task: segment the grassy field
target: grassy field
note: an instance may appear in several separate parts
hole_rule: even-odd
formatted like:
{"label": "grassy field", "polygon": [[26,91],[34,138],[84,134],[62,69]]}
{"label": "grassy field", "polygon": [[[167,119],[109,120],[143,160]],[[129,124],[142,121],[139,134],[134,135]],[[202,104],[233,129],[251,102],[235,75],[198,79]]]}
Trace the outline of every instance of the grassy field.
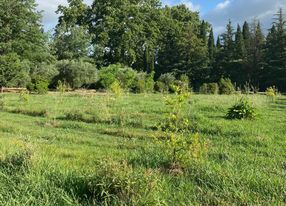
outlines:
{"label": "grassy field", "polygon": [[16,94],[2,94],[0,101],[0,205],[142,205],[286,205],[286,96],[278,97],[274,103],[262,95],[253,95],[248,97],[256,106],[258,115],[255,120],[229,120],[225,118],[228,109],[239,99],[238,95],[229,96],[209,95],[192,95],[185,113],[191,122],[194,131],[198,132],[202,140],[207,143],[207,150],[199,161],[193,161],[181,175],[175,175],[164,169],[167,160],[167,156],[163,145],[154,144],[154,137],[165,135],[154,128],[167,117],[170,108],[164,104],[164,95],[159,94],[125,95],[115,98],[106,94],[88,95],[51,93],[44,96],[37,95],[23,96]]}

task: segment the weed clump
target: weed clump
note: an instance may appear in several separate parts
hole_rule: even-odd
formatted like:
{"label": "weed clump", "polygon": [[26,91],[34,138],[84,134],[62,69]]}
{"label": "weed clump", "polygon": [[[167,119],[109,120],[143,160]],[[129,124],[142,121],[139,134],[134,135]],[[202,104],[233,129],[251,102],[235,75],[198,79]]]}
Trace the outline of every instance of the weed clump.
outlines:
{"label": "weed clump", "polygon": [[4,110],[6,103],[5,96],[4,95],[0,95],[0,110]]}
{"label": "weed clump", "polygon": [[126,162],[116,162],[113,160],[109,159],[98,162],[95,172],[84,171],[80,174],[73,172],[68,175],[61,176],[57,173],[49,177],[57,186],[72,194],[82,205],[151,205],[155,204],[155,196],[159,188],[157,182],[159,181],[155,170],[136,170]]}
{"label": "weed clump", "polygon": [[12,173],[18,172],[22,170],[27,168],[29,164],[29,161],[32,155],[30,151],[26,150],[21,150],[13,154],[8,155],[4,158],[1,158],[0,161],[0,170],[11,174]]}
{"label": "weed clump", "polygon": [[233,106],[229,109],[227,115],[225,116],[229,119],[254,119],[256,116],[256,112],[254,107],[246,98],[242,98],[237,102],[236,102],[234,106]]}

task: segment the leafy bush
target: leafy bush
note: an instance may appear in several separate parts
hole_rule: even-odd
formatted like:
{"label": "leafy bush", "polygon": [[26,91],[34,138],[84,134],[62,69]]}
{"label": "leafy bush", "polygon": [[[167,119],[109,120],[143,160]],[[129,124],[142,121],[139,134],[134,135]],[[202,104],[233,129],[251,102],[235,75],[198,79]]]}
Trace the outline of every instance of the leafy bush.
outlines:
{"label": "leafy bush", "polygon": [[119,82],[117,81],[116,81],[112,83],[110,87],[110,91],[116,95],[116,96],[120,96],[122,93],[122,89]]}
{"label": "leafy bush", "polygon": [[136,77],[136,71],[135,71],[131,68],[123,66],[119,64],[114,64],[116,65],[111,65],[107,67],[103,67],[99,72],[99,82],[102,88],[103,87],[105,89],[110,89],[111,85],[116,81],[121,85],[119,86],[125,90],[130,90]]}
{"label": "leafy bush", "polygon": [[161,93],[167,92],[166,91],[165,84],[163,82],[157,81],[156,80],[155,86],[155,90]]}
{"label": "leafy bush", "polygon": [[57,70],[58,69],[59,74],[54,78],[52,82],[52,86],[55,88],[57,85],[58,81],[64,82],[70,86],[72,88],[80,88],[85,86],[89,87],[88,86],[98,81],[98,72],[95,65],[91,64],[92,63],[85,62],[82,60],[74,61],[76,60],[61,60],[63,61],[59,61],[56,65]]}
{"label": "leafy bush", "polygon": [[19,101],[22,102],[28,102],[30,100],[30,96],[28,91],[21,91],[19,95]]}
{"label": "leafy bush", "polygon": [[275,98],[277,96],[278,92],[277,88],[274,86],[270,87],[268,87],[265,92],[267,94],[265,95],[271,98]]}
{"label": "leafy bush", "polygon": [[166,74],[162,74],[157,81],[156,86],[157,84],[157,88],[159,92],[169,92],[172,86],[176,80],[176,77],[171,73],[164,73]]}
{"label": "leafy bush", "polygon": [[254,106],[250,104],[250,103],[247,99],[243,98],[241,98],[237,103],[228,110],[227,117],[229,119],[254,119],[256,115],[256,112]]}
{"label": "leafy bush", "polygon": [[44,80],[50,83],[58,74],[59,76],[59,72],[55,64],[52,64],[42,63],[32,68],[31,73],[31,79],[37,79],[41,78],[41,80]]}
{"label": "leafy bush", "polygon": [[154,84],[155,86],[154,77],[154,73],[148,74],[143,72],[139,72],[141,73],[138,73],[133,85],[133,91],[137,93],[153,92],[154,90]]}
{"label": "leafy bush", "polygon": [[234,93],[235,92],[235,88],[233,84],[229,78],[223,79],[225,78],[221,78],[219,84],[219,88],[220,94],[225,94],[229,95]]}
{"label": "leafy bush", "polygon": [[40,77],[33,79],[32,80],[27,86],[27,88],[30,92],[34,92],[40,94],[46,94],[48,91],[49,82],[48,81],[43,79]]}
{"label": "leafy bush", "polygon": [[194,134],[189,131],[190,123],[188,119],[184,116],[185,110],[183,109],[187,106],[189,97],[190,94],[183,89],[185,88],[175,87],[176,89],[175,96],[172,98],[170,97],[166,99],[166,104],[170,106],[172,110],[167,118],[159,127],[165,134],[165,138],[159,140],[164,146],[167,150],[170,162],[170,169],[179,171],[189,164],[192,159],[200,158],[204,150],[205,146],[200,140],[199,134]]}
{"label": "leafy bush", "polygon": [[56,90],[62,95],[69,89],[69,85],[65,82],[63,82],[59,80],[57,84]]}
{"label": "leafy bush", "polygon": [[204,83],[200,88],[200,93],[203,94],[218,94],[219,90],[219,87],[217,83]]}

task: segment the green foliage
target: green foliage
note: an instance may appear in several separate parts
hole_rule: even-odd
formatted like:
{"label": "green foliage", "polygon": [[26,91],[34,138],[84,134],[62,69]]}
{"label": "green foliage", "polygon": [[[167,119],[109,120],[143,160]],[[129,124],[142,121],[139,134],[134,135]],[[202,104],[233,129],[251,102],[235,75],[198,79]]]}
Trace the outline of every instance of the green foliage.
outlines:
{"label": "green foliage", "polygon": [[1,0],[0,3],[1,12],[0,10],[0,71],[0,85],[7,87],[25,87],[30,80],[29,74],[31,69],[43,62],[48,62],[53,59],[49,52],[49,49],[47,45],[47,39],[42,29],[41,18],[41,13],[37,12],[36,5],[34,0],[20,1],[16,0],[6,1]]}
{"label": "green foliage", "polygon": [[219,92],[219,87],[217,83],[204,83],[200,88],[200,93],[203,94],[218,94]]}
{"label": "green foliage", "polygon": [[117,81],[113,82],[110,86],[110,91],[116,95],[117,97],[121,95],[122,93],[122,89],[119,82]]}
{"label": "green foliage", "polygon": [[27,89],[31,92],[34,92],[38,94],[46,94],[48,91],[49,82],[48,81],[43,79],[40,77],[32,79],[32,81],[27,85]]}
{"label": "green foliage", "polygon": [[265,95],[271,98],[275,98],[277,96],[278,92],[277,88],[274,86],[270,87],[268,87],[265,92],[267,94]]}
{"label": "green foliage", "polygon": [[154,90],[155,83],[154,80],[154,73],[149,74],[142,72],[138,72],[140,73],[137,73],[136,79],[133,85],[133,91],[137,93],[146,93],[153,92]]}
{"label": "green foliage", "polygon": [[114,82],[118,82],[123,89],[127,91],[130,90],[135,80],[136,76],[136,71],[128,67],[125,67],[119,64],[115,64],[117,65],[109,65],[111,66],[101,68],[99,72],[99,82],[103,88],[107,89],[111,89],[110,88]]}
{"label": "green foliage", "polygon": [[69,87],[66,82],[63,82],[59,80],[57,83],[57,91],[60,92],[61,96],[62,95],[67,91]]}
{"label": "green foliage", "polygon": [[0,110],[3,110],[5,107],[6,101],[5,100],[5,96],[1,94],[0,95]]}
{"label": "green foliage", "polygon": [[61,60],[63,61],[59,61],[56,65],[57,70],[58,69],[59,73],[53,80],[52,84],[55,88],[57,82],[59,81],[64,82],[74,89],[75,88],[88,87],[92,84],[98,81],[98,72],[95,65],[89,63],[82,60]]}
{"label": "green foliage", "polygon": [[10,53],[6,55],[0,55],[0,74],[1,72],[0,79],[0,85],[4,87],[25,87],[29,80],[29,62],[25,61],[21,61],[19,56],[15,53]]}
{"label": "green foliage", "polygon": [[256,116],[256,111],[253,105],[245,98],[241,98],[237,103],[228,110],[227,117],[229,119],[254,119]]}
{"label": "green foliage", "polygon": [[171,112],[165,121],[161,124],[159,128],[163,130],[165,135],[163,140],[159,139],[166,147],[169,157],[170,164],[171,170],[178,170],[182,169],[190,164],[190,162],[194,159],[200,158],[203,153],[204,149],[204,144],[200,140],[199,134],[194,134],[190,133],[190,122],[188,118],[184,114],[184,109],[188,104],[190,93],[179,87],[175,87],[175,95],[172,99],[171,97],[166,98],[166,104],[171,107]]}
{"label": "green foliage", "polygon": [[[222,117],[237,95],[201,95],[193,94],[183,109],[183,116],[189,120],[192,128],[199,132],[198,136],[191,132],[183,138],[192,141],[198,152],[190,148],[192,159],[185,164],[171,164],[172,160],[165,132],[154,128],[154,124],[166,121],[172,111],[172,106],[162,107],[162,94],[136,95],[124,94],[114,102],[109,102],[112,95],[74,92],[64,95],[60,104],[54,104],[59,94],[53,93],[44,96],[30,95],[29,104],[23,104],[19,110],[18,94],[4,94],[6,107],[1,113],[0,136],[0,205],[97,205],[159,205],[163,203],[170,205],[218,205],[222,204],[231,205],[284,205],[284,198],[285,179],[283,173],[285,169],[284,158],[285,145],[284,130],[286,121],[285,110],[286,96],[280,95],[275,102],[270,104],[265,100],[266,96],[254,94],[247,97],[258,107],[261,118],[254,122],[242,121],[230,121]],[[19,149],[17,142],[26,143],[29,147],[32,155],[26,155],[24,150]],[[50,116],[40,115],[41,110],[51,112],[58,121],[53,123]],[[76,122],[63,117],[68,113],[78,115]],[[108,109],[110,118],[106,118],[105,109]],[[196,146],[198,141],[204,147]],[[204,151],[208,151],[206,155],[200,153]],[[168,95],[172,100],[175,95]],[[152,142],[154,136],[158,140]],[[261,158],[256,154],[263,154]]]}
{"label": "green foliage", "polygon": [[28,91],[21,91],[19,95],[19,100],[20,102],[24,102],[24,103],[29,101],[30,97],[30,95]]}
{"label": "green foliage", "polygon": [[175,82],[176,78],[172,73],[164,73],[166,74],[162,74],[157,81],[157,85],[159,86],[158,89],[160,92],[169,92],[172,86]]}
{"label": "green foliage", "polygon": [[235,92],[235,88],[233,84],[229,78],[221,78],[219,84],[219,90],[220,94],[225,94],[229,95],[234,93]]}

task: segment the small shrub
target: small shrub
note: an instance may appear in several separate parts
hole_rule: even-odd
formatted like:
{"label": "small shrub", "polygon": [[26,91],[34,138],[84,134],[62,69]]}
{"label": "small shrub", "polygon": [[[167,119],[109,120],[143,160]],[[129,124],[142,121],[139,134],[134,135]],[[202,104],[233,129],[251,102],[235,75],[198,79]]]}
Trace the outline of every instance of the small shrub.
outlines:
{"label": "small shrub", "polygon": [[36,78],[32,79],[32,81],[27,85],[27,89],[31,92],[34,92],[38,94],[46,94],[48,91],[49,82],[48,81],[43,79],[39,77],[40,78]]}
{"label": "small shrub", "polygon": [[19,101],[22,102],[28,102],[30,98],[29,92],[27,91],[21,91],[19,97]]}
{"label": "small shrub", "polygon": [[149,74],[142,72],[140,73],[138,73],[135,82],[134,80],[133,90],[134,92],[139,93],[144,93],[153,92],[154,90],[154,84],[155,86],[154,77],[154,73]]}
{"label": "small shrub", "polygon": [[200,93],[203,94],[218,94],[219,90],[219,87],[217,83],[204,83],[200,88]]}
{"label": "small shrub", "polygon": [[103,67],[99,72],[99,82],[102,88],[103,87],[105,89],[111,89],[112,84],[117,81],[122,89],[126,90],[130,90],[136,78],[136,71],[131,68],[118,64],[114,64],[116,65],[111,65],[107,67]]}
{"label": "small shrub", "polygon": [[274,100],[278,93],[278,91],[276,87],[274,86],[270,87],[268,87],[265,92],[267,97],[272,98],[270,99]]}
{"label": "small shrub", "polygon": [[167,90],[164,83],[159,81],[158,80],[155,84],[155,90],[161,93],[167,92]]}
{"label": "small shrub", "polygon": [[189,164],[193,159],[200,158],[204,148],[204,143],[200,141],[198,134],[192,134],[189,129],[190,128],[190,124],[189,120],[185,117],[184,113],[185,113],[184,109],[187,104],[188,106],[189,93],[179,87],[176,87],[175,97],[166,99],[166,104],[170,106],[172,110],[168,117],[159,128],[163,130],[165,134],[165,138],[163,140],[159,140],[166,147],[170,162],[169,169],[179,171]]}
{"label": "small shrub", "polygon": [[117,81],[113,82],[110,86],[110,91],[116,95],[117,97],[121,95],[122,93],[122,89],[119,82]]}
{"label": "small shrub", "polygon": [[159,89],[164,92],[169,92],[172,86],[176,80],[176,77],[171,73],[164,73],[166,74],[162,74],[159,78],[157,82],[157,85],[158,83],[160,87]]}
{"label": "small shrub", "polygon": [[220,79],[219,86],[220,95],[221,94],[225,94],[229,95],[234,93],[235,92],[235,88],[233,84],[229,78],[224,79],[225,78]]}
{"label": "small shrub", "polygon": [[243,98],[241,98],[234,106],[229,109],[226,117],[229,119],[254,119],[256,116],[256,112],[254,107],[250,103],[247,99]]}
{"label": "small shrub", "polygon": [[61,96],[62,95],[68,90],[68,84],[67,86],[66,82],[63,82],[59,80],[57,84],[57,88],[56,88],[59,93],[60,91]]}

